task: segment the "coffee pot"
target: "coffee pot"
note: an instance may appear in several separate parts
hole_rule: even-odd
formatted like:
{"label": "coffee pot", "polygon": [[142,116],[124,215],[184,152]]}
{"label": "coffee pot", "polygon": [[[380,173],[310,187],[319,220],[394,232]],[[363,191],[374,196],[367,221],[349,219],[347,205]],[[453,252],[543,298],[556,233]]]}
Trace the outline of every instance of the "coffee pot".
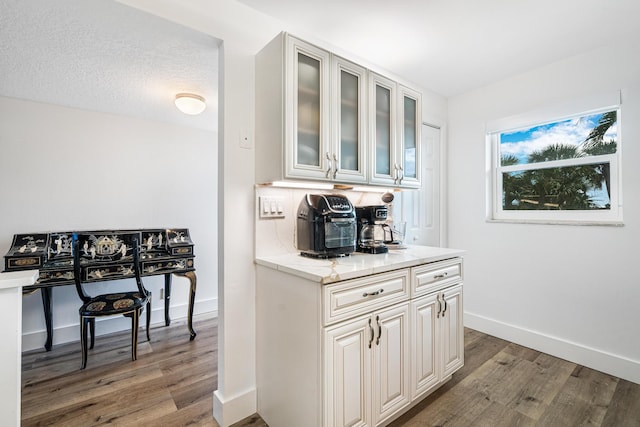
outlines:
{"label": "coffee pot", "polygon": [[356,251],[365,253],[378,254],[389,252],[386,244],[393,242],[393,232],[387,221],[388,208],[384,205],[375,205],[373,206],[366,206],[356,207],[357,235]]}

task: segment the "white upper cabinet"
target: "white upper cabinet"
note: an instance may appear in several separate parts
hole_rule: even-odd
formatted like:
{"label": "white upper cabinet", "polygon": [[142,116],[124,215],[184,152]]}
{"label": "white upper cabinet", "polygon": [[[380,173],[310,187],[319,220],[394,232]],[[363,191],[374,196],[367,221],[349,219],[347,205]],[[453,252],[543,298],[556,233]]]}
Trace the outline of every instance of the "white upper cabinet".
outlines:
{"label": "white upper cabinet", "polygon": [[397,86],[395,82],[372,72],[369,74],[370,100],[371,98],[369,121],[371,136],[370,140],[372,149],[371,154],[373,168],[369,181],[374,184],[391,185],[398,185],[398,178],[399,160],[396,148],[396,110]]}
{"label": "white upper cabinet", "polygon": [[365,68],[320,48],[282,32],[256,55],[256,182],[261,183],[285,179],[308,179],[328,182],[362,184],[370,183],[391,186],[420,186],[419,169],[416,164],[420,126],[420,93],[399,85],[392,80],[370,72]]}
{"label": "white upper cabinet", "polygon": [[333,151],[332,158],[334,162],[331,178],[339,181],[365,183],[367,179],[366,120],[366,69],[337,56],[332,54],[333,91],[333,100],[338,102],[332,102],[332,129]]}
{"label": "white upper cabinet", "polygon": [[286,38],[286,59],[287,65],[285,70],[286,80],[285,124],[286,140],[286,177],[302,177],[319,178],[326,177],[325,171],[332,167],[330,140],[330,80],[330,53],[291,37]]}
{"label": "white upper cabinet", "polygon": [[404,86],[398,85],[398,138],[397,151],[399,170],[397,178],[397,185],[405,187],[420,187],[421,183],[420,169],[421,149],[420,145],[422,124],[421,97],[420,93]]}
{"label": "white upper cabinet", "polygon": [[371,100],[369,122],[370,128],[372,149],[371,153],[373,168],[369,178],[369,183],[376,184],[403,187],[420,187],[420,152],[421,112],[421,94],[380,75],[370,72],[369,77],[369,95]]}

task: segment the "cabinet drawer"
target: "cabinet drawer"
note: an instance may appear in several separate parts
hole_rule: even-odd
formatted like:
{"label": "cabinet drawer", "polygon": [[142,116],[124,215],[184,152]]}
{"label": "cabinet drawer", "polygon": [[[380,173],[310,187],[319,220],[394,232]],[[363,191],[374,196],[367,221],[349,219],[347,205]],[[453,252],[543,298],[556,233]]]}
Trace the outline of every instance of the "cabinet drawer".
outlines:
{"label": "cabinet drawer", "polygon": [[411,287],[412,297],[414,297],[425,294],[462,280],[462,260],[458,258],[454,259],[436,262],[412,268],[412,283]]}
{"label": "cabinet drawer", "polygon": [[323,290],[323,320],[326,325],[362,314],[368,313],[379,308],[398,302],[409,300],[409,291],[410,273],[408,268],[386,273],[378,274],[325,286]]}

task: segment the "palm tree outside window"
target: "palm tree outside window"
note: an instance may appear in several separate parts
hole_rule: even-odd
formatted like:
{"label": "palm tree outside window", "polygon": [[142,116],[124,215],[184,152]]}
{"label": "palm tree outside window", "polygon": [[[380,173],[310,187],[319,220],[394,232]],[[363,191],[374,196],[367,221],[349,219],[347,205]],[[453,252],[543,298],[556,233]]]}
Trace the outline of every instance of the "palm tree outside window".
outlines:
{"label": "palm tree outside window", "polygon": [[494,158],[493,177],[493,219],[553,222],[621,222],[619,171],[619,122],[620,108],[589,113],[519,129],[492,133],[488,135],[493,147]]}

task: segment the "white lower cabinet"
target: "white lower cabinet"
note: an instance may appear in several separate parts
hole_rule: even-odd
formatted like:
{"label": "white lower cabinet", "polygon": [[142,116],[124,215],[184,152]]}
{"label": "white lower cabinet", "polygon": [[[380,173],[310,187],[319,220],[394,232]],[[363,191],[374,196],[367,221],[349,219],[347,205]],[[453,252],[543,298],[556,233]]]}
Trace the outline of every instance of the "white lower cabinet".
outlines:
{"label": "white lower cabinet", "polygon": [[442,347],[442,376],[444,380],[464,365],[464,342],[463,309],[462,304],[463,300],[462,285],[458,285],[447,289],[442,292],[442,299],[444,303],[443,311],[440,318],[441,329],[443,333],[442,340],[439,342]]}
{"label": "white lower cabinet", "polygon": [[264,266],[257,266],[257,372],[258,412],[271,427],[302,425],[315,427],[368,426],[385,426],[449,379],[452,373],[463,365],[462,258],[443,260],[325,284]]}
{"label": "white lower cabinet", "polygon": [[341,323],[325,330],[325,408],[325,426],[364,426],[379,425],[410,403],[409,386],[410,363],[409,352],[410,347],[409,306],[408,302],[393,307],[375,312],[368,316]]}
{"label": "white lower cabinet", "polygon": [[436,295],[429,295],[412,302],[411,306],[412,323],[414,326],[413,332],[414,346],[411,363],[412,367],[411,386],[411,393],[412,399],[418,398],[430,390],[440,382],[440,375],[438,374],[439,360],[436,343],[439,342],[440,334],[436,314],[439,310],[439,301]]}
{"label": "white lower cabinet", "polygon": [[335,328],[325,331],[325,385],[325,425],[371,426],[372,369],[371,365],[372,355],[369,347],[370,337],[370,317],[342,323]]}
{"label": "white lower cabinet", "polygon": [[412,301],[411,306],[411,323],[413,327],[413,347],[411,363],[411,400],[419,399],[437,386],[449,379],[450,375],[464,365],[464,349],[462,309],[462,285],[455,285],[438,292],[432,293]]}

